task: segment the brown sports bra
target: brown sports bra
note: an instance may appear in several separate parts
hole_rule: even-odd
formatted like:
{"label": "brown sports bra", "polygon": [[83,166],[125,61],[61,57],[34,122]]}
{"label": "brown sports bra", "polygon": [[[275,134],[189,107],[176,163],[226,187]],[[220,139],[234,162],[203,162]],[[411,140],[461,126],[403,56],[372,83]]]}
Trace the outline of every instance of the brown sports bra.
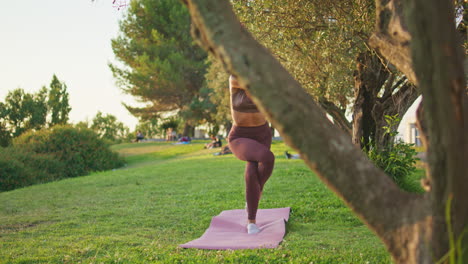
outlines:
{"label": "brown sports bra", "polygon": [[256,106],[252,100],[251,100],[243,89],[232,88],[232,92],[231,101],[232,106],[235,111],[246,113],[255,113],[259,112],[258,108]]}

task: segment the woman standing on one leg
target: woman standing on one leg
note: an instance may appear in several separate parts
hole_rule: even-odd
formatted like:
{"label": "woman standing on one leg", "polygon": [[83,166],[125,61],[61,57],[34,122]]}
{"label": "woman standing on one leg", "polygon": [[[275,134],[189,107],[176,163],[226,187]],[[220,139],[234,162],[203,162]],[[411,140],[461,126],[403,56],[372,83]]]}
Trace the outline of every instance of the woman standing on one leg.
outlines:
{"label": "woman standing on one leg", "polygon": [[238,84],[237,80],[231,75],[229,81],[231,100],[231,112],[234,124],[229,134],[229,145],[234,155],[239,159],[247,162],[245,170],[246,194],[248,221],[247,229],[249,234],[254,234],[261,231],[256,224],[256,215],[261,194],[265,183],[272,173],[274,162],[274,156],[270,149],[272,137],[270,128],[264,116],[257,108],[250,98],[248,92]]}

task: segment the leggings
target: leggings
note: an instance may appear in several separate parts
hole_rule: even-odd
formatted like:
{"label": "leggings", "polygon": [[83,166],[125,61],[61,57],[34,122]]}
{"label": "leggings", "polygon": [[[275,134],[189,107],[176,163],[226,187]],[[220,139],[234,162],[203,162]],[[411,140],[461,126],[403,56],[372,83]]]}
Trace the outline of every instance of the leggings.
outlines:
{"label": "leggings", "polygon": [[272,137],[270,128],[267,123],[257,127],[245,127],[233,126],[229,134],[229,146],[233,154],[239,159],[247,162],[245,169],[246,196],[248,217],[249,220],[255,220],[261,193],[266,182],[272,173],[274,164],[274,156],[270,149]]}

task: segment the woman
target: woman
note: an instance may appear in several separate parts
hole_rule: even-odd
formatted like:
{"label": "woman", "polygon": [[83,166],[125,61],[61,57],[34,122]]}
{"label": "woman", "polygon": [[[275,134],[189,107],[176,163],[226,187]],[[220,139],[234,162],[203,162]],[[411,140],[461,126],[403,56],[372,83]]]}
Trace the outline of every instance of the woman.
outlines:
{"label": "woman", "polygon": [[247,162],[245,170],[246,195],[248,219],[248,223],[247,228],[248,234],[254,234],[261,231],[256,224],[256,215],[261,194],[265,183],[272,173],[274,162],[274,156],[270,149],[272,137],[270,128],[264,116],[252,101],[247,91],[239,85],[236,79],[231,75],[229,81],[231,100],[231,112],[233,120],[233,125],[228,138],[230,148],[233,154],[239,159]]}

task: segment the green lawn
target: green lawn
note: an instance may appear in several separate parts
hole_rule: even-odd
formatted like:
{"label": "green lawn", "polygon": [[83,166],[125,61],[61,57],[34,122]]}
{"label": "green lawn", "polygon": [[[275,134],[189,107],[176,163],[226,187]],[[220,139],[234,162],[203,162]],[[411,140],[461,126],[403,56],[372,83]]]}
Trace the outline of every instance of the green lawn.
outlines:
{"label": "green lawn", "polygon": [[209,225],[211,218],[222,211],[244,207],[244,187],[243,178],[244,164],[231,155],[213,156],[214,150],[204,150],[202,141],[186,145],[175,145],[164,143],[145,143],[117,145],[113,148],[126,157],[128,164],[125,168],[0,193],[0,263],[327,263],[391,263],[390,257],[377,237],[363,225],[339,199],[299,160],[288,160],[283,157],[284,150],[289,149],[281,142],[274,142],[272,149],[276,156],[275,170],[264,190],[260,208],[291,207],[291,214],[284,240],[277,249],[217,251],[178,248],[178,245],[199,237]]}

